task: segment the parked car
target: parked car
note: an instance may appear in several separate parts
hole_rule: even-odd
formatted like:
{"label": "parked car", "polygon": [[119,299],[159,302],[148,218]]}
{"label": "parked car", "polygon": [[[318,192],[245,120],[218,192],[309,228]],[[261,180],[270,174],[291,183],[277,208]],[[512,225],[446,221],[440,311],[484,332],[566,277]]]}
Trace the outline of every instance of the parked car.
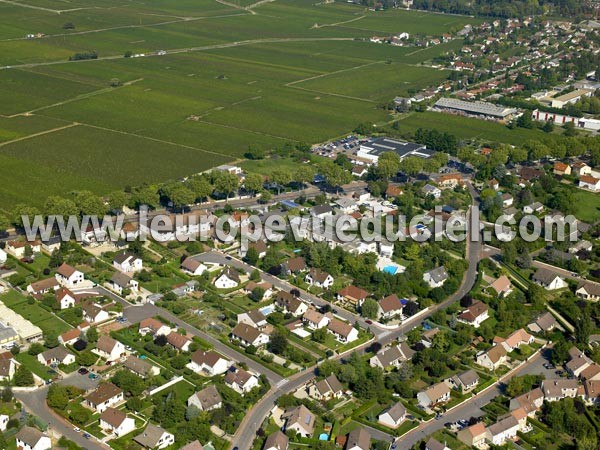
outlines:
{"label": "parked car", "polygon": [[79,374],[83,375],[87,375],[89,372],[89,370],[88,369],[84,367],[80,367],[80,369],[78,371]]}

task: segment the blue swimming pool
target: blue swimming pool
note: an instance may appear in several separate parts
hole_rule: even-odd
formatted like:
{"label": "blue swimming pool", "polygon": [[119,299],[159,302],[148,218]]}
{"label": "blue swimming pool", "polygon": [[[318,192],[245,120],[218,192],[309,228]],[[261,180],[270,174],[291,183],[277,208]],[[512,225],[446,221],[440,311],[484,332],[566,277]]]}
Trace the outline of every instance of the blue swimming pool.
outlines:
{"label": "blue swimming pool", "polygon": [[319,436],[319,440],[324,441],[328,441],[329,437],[330,436],[326,433],[321,433]]}
{"label": "blue swimming pool", "polygon": [[383,272],[388,273],[386,274],[394,275],[396,274],[398,269],[397,266],[391,265],[387,266],[386,266],[383,268]]}
{"label": "blue swimming pool", "polygon": [[273,312],[274,312],[275,308],[274,304],[272,305],[266,306],[260,309],[260,312],[265,316],[267,316]]}

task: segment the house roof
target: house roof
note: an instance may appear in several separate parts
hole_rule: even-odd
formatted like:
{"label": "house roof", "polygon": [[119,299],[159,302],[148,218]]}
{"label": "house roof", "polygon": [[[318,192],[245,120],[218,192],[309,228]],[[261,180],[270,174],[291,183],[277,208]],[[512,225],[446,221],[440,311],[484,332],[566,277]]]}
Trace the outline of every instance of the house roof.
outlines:
{"label": "house roof", "polygon": [[450,389],[444,382],[440,382],[431,386],[423,391],[423,392],[430,400],[435,401],[444,396],[450,393]]}
{"label": "house roof", "polygon": [[107,353],[111,353],[115,346],[116,346],[118,341],[107,335],[101,335],[99,339],[98,338],[97,349],[99,350]]}
{"label": "house roof", "polygon": [[551,329],[556,323],[556,321],[554,317],[550,312],[545,312],[536,318],[534,322],[543,331],[547,331]]}
{"label": "house roof", "polygon": [[100,419],[115,428],[119,427],[127,417],[126,413],[122,411],[115,408],[109,407],[101,414]]}
{"label": "house roof", "polygon": [[304,258],[300,256],[297,257],[291,258],[289,259],[284,263],[287,267],[289,271],[294,272],[298,272],[306,269],[306,263]]}
{"label": "house roof", "polygon": [[243,369],[236,367],[231,367],[227,372],[224,378],[225,383],[229,385],[235,384],[242,387],[254,376]]}
{"label": "house roof", "polygon": [[489,426],[488,429],[492,436],[498,435],[506,431],[519,425],[517,419],[511,415]]}
{"label": "house roof", "polygon": [[581,379],[586,380],[596,377],[600,372],[600,365],[595,363],[591,363],[587,368],[583,370],[580,374]]}
{"label": "house roof", "polygon": [[116,272],[112,275],[111,280],[111,282],[116,285],[124,289],[128,288],[129,287],[132,280],[132,277],[131,277],[124,273],[120,272]]}
{"label": "house roof", "polygon": [[503,345],[496,345],[488,349],[487,353],[488,357],[492,363],[496,363],[501,360],[501,358],[506,356],[507,352]]}
{"label": "house roof", "polygon": [[439,267],[431,270],[427,272],[433,281],[437,283],[441,282],[447,279],[448,275],[444,266]]}
{"label": "house roof", "polygon": [[70,290],[66,288],[62,287],[60,289],[56,291],[55,296],[56,300],[60,301],[64,298],[68,296],[69,296],[75,300],[76,299],[76,295]]}
{"label": "house roof", "polygon": [[140,259],[142,259],[130,252],[120,252],[114,256],[113,261],[114,262],[120,265],[129,260],[136,261],[134,260]]}
{"label": "house roof", "polygon": [[84,398],[93,405],[97,405],[102,403],[118,395],[123,393],[122,389],[111,383],[107,382],[102,382],[95,390]]}
{"label": "house roof", "polygon": [[352,324],[347,323],[335,318],[332,318],[327,327],[332,332],[341,336],[346,337],[349,335],[353,328]]}
{"label": "house roof", "polygon": [[240,282],[240,278],[239,273],[235,270],[229,267],[226,267],[220,274],[217,278],[219,278],[223,276],[225,276],[231,280],[235,281],[238,283]]}
{"label": "house roof", "polygon": [[58,274],[66,278],[70,278],[73,274],[77,272],[77,269],[65,263],[63,263],[57,270],[57,274]]}
{"label": "house roof", "polygon": [[11,368],[13,364],[13,360],[11,359],[0,359],[0,376],[5,377],[9,377],[10,375]]}
{"label": "house roof", "polygon": [[468,431],[471,435],[474,438],[478,437],[486,433],[486,429],[485,424],[484,422],[479,422],[474,424],[467,428]]}
{"label": "house roof", "polygon": [[497,293],[498,294],[502,294],[508,292],[511,288],[511,284],[510,280],[506,275],[502,275],[497,279],[490,285]]}
{"label": "house roof", "polygon": [[287,450],[289,441],[289,439],[282,431],[278,430],[277,431],[269,435],[266,440],[263,448],[266,450],[272,449],[281,450]]}
{"label": "house roof", "polygon": [[311,268],[309,272],[311,278],[315,281],[319,283],[323,283],[330,276],[328,273],[317,268]]}
{"label": "house roof", "polygon": [[140,434],[134,437],[134,441],[135,441],[143,447],[151,449],[157,446],[158,442],[166,431],[159,426],[149,423],[145,430]]}
{"label": "house roof", "polygon": [[243,341],[252,343],[261,335],[261,331],[256,328],[244,323],[238,323],[232,331],[232,335],[238,338]]}
{"label": "house roof", "polygon": [[41,280],[30,284],[31,287],[34,292],[35,293],[47,290],[52,289],[59,286],[59,284],[56,279],[53,277],[47,279]]}
{"label": "house roof", "polygon": [[578,287],[577,290],[584,289],[587,294],[589,295],[596,296],[600,296],[600,284],[587,282],[581,282]]}
{"label": "house roof", "polygon": [[159,329],[165,325],[160,321],[156,319],[151,317],[152,318],[143,319],[139,324],[139,329],[143,329],[147,328],[153,331],[153,332],[157,332]]}
{"label": "house roof", "polygon": [[486,313],[489,309],[487,305],[480,301],[475,301],[470,307],[461,313],[458,317],[460,319],[469,322],[473,322],[482,315]]}
{"label": "house roof", "polygon": [[592,185],[598,184],[599,181],[600,183],[600,179],[587,175],[582,175],[581,177],[580,175],[579,181],[582,182],[589,184],[594,184]]}
{"label": "house roof", "polygon": [[191,361],[199,365],[206,365],[210,367],[214,367],[220,359],[226,359],[218,353],[212,350],[206,351],[198,350],[191,355]]}
{"label": "house roof", "polygon": [[57,346],[57,347],[47,350],[42,353],[42,356],[46,361],[55,359],[59,361],[63,361],[67,356],[71,355],[71,353],[61,346]]}
{"label": "house roof", "polygon": [[172,331],[167,337],[167,342],[174,347],[178,349],[182,349],[188,342],[191,342],[191,339],[186,336],[185,336],[174,331]]}
{"label": "house roof", "polygon": [[307,321],[316,324],[317,324],[325,317],[323,314],[312,308],[310,308],[304,313],[303,318]]}
{"label": "house roof", "polygon": [[203,265],[200,261],[197,260],[192,257],[187,257],[181,264],[181,268],[191,272],[195,272],[199,267]]}
{"label": "house roof", "polygon": [[532,336],[523,329],[522,328],[515,331],[508,336],[504,342],[512,348],[518,347],[521,343],[525,342],[529,342],[531,340]]}
{"label": "house roof", "polygon": [[544,284],[549,284],[553,281],[559,276],[555,273],[546,269],[539,268],[536,272],[533,277],[534,280],[540,282]]}
{"label": "house roof", "polygon": [[541,388],[546,397],[548,398],[564,397],[564,390],[577,390],[579,384],[577,379],[556,379],[548,380],[542,380]]}
{"label": "house roof", "polygon": [[427,441],[425,448],[428,450],[445,450],[446,446],[438,441],[438,440],[432,437]]}
{"label": "house roof", "polygon": [[180,448],[180,450],[204,450],[204,446],[197,440],[196,440],[194,441],[193,441]]}
{"label": "house roof", "polygon": [[355,286],[351,285],[343,288],[338,291],[337,294],[343,297],[346,297],[358,300],[362,300],[369,296],[369,293],[365,290]]}
{"label": "house roof", "polygon": [[289,311],[293,312],[297,311],[300,306],[301,306],[303,302],[290,293],[283,291],[277,293],[275,298],[275,302],[278,307],[286,309]]}
{"label": "house roof", "polygon": [[470,386],[479,381],[479,376],[476,371],[475,371],[471,369],[461,373],[457,375],[458,380],[465,386]]}
{"label": "house roof", "polygon": [[386,411],[394,421],[398,421],[406,415],[406,409],[400,401],[396,403]]}
{"label": "house roof", "polygon": [[403,310],[403,305],[402,300],[398,298],[395,294],[393,294],[386,297],[379,301],[379,305],[384,313],[388,313],[394,311]]}
{"label": "house roof", "polygon": [[554,170],[561,171],[566,171],[569,166],[568,164],[558,161],[554,163]]}
{"label": "house roof", "polygon": [[311,208],[311,213],[316,216],[323,214],[329,213],[333,212],[333,208],[329,205],[327,204],[323,204],[325,205],[317,205]]}
{"label": "house roof", "polygon": [[201,405],[203,410],[208,410],[223,402],[222,401],[222,398],[214,385],[210,385],[202,390],[193,394],[199,401]]}
{"label": "house roof", "polygon": [[132,355],[130,355],[126,360],[123,365],[126,368],[140,375],[146,376],[151,372],[153,365],[144,360]]}
{"label": "house roof", "polygon": [[359,427],[351,431],[348,435],[348,439],[345,447],[349,449],[358,447],[362,450],[370,450],[371,437],[370,433],[363,427]]}
{"label": "house roof", "polygon": [[535,403],[544,398],[544,394],[540,388],[536,388],[532,390],[515,398],[516,402],[520,407],[524,408],[527,413],[529,413],[537,410],[538,408]]}
{"label": "house roof", "polygon": [[37,429],[29,426],[25,426],[16,434],[16,438],[21,441],[28,445],[32,448],[37,444],[42,437],[46,436],[44,433]]}
{"label": "house roof", "polygon": [[282,416],[282,418],[287,420],[286,427],[290,427],[292,425],[297,424],[306,430],[310,435],[314,430],[315,420],[315,416],[305,405],[300,405],[295,407],[287,409]]}
{"label": "house roof", "polygon": [[63,342],[68,342],[75,339],[79,338],[81,334],[81,329],[80,331],[77,327],[66,332],[61,335],[60,336]]}

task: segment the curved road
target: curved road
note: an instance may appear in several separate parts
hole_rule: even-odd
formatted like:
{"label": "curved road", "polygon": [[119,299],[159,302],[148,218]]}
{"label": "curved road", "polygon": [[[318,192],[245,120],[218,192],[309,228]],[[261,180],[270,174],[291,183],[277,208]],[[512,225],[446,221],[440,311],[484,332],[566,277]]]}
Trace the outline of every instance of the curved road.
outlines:
{"label": "curved road", "polygon": [[[280,396],[295,391],[315,377],[317,365],[284,380],[274,386],[248,413],[239,427],[232,441],[231,448],[237,447],[241,450],[246,450],[250,449],[255,438],[257,431],[268,416]],[[469,226],[467,234],[467,260],[469,264],[461,285],[457,292],[441,303],[430,308],[425,314],[409,319],[392,331],[374,330],[377,337],[376,342],[385,345],[397,339],[420,324],[425,318],[429,317],[437,311],[447,307],[467,294],[472,288],[477,278],[477,268],[480,257],[481,243],[481,237],[478,230],[476,235]],[[473,187],[469,182],[468,186],[472,200],[472,205],[467,215],[471,218],[479,209],[479,196]],[[352,350],[363,352],[372,343],[367,343]],[[237,260],[226,260],[229,265]],[[348,312],[354,322],[357,318]],[[339,359],[343,355],[339,355],[334,358]],[[469,224],[474,223],[473,218]]]}

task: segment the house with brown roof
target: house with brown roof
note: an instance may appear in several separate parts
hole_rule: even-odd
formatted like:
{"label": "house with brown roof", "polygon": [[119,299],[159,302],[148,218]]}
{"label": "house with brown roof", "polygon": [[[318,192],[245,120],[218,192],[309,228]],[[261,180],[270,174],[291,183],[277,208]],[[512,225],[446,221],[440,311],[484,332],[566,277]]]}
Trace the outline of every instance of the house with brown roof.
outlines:
{"label": "house with brown roof", "polygon": [[[14,374],[16,370],[16,366],[15,361],[11,358],[12,359],[0,359],[0,381],[9,381],[13,379]],[[12,353],[11,356],[12,357]]]}
{"label": "house with brown roof", "polygon": [[269,435],[265,441],[263,448],[263,450],[288,450],[289,443],[289,439],[282,431],[278,430]]}
{"label": "house with brown roof", "polygon": [[309,396],[317,400],[326,401],[336,398],[341,398],[344,393],[343,387],[335,375],[336,374],[331,374],[329,377],[313,383],[309,386],[308,391]]}
{"label": "house with brown roof", "polygon": [[85,402],[87,406],[96,411],[101,413],[105,411],[106,409],[119,403],[124,400],[122,389],[111,383],[103,382],[92,392],[85,397]]}
{"label": "house with brown roof", "polygon": [[37,360],[42,364],[46,366],[63,364],[61,365],[67,365],[75,363],[75,356],[65,348],[61,346],[57,346],[57,347],[47,350],[37,355]]}
{"label": "house with brown roof", "polygon": [[475,447],[480,448],[485,442],[486,437],[487,433],[486,427],[484,422],[480,422],[464,428],[457,433],[457,438],[466,445],[470,447]]}
{"label": "house with brown roof", "polygon": [[247,347],[251,345],[257,348],[267,344],[270,339],[269,335],[254,327],[245,323],[238,323],[234,328],[231,333],[231,338],[235,341],[239,342],[242,346]]}
{"label": "house with brown roof", "polygon": [[449,174],[444,174],[439,176],[436,181],[438,185],[441,189],[453,189],[460,185],[464,185],[464,181],[462,175],[458,173],[453,173]]}
{"label": "house with brown roof", "polygon": [[402,316],[404,306],[408,301],[405,299],[400,299],[396,294],[392,294],[382,299],[378,302],[378,317],[381,319],[390,319],[396,317]]}
{"label": "house with brown roof", "polygon": [[244,287],[244,291],[246,295],[254,295],[255,288],[260,288],[263,292],[262,297],[256,301],[263,301],[268,299],[272,297],[273,293],[274,293],[272,284],[268,282],[259,282],[249,281]]}
{"label": "house with brown roof", "polygon": [[503,345],[508,352],[510,352],[521,347],[523,345],[531,344],[534,340],[533,336],[528,333],[522,328],[515,331],[509,335],[506,339],[498,337],[494,337],[494,343]]}
{"label": "house with brown roof", "polygon": [[436,439],[432,437],[425,443],[425,450],[451,450],[445,444],[440,442]]}
{"label": "house with brown roof", "polygon": [[197,440],[196,440],[194,441],[193,441],[180,448],[180,450],[205,450],[204,446]]}
{"label": "house with brown roof", "polygon": [[106,321],[110,318],[110,314],[101,306],[91,301],[87,301],[83,303],[82,308],[83,320],[91,324],[95,324],[100,323]]}
{"label": "house with brown roof", "polygon": [[215,279],[213,283],[216,288],[223,289],[232,289],[238,286],[241,282],[240,278],[240,274],[234,269],[227,266]]}
{"label": "house with brown roof", "polygon": [[334,279],[331,275],[326,272],[316,268],[311,268],[305,278],[305,282],[310,285],[313,286],[313,285],[324,289],[327,289],[333,285]]}
{"label": "house with brown roof", "polygon": [[84,281],[84,274],[80,271],[69,265],[64,262],[57,270],[55,276],[57,281],[61,286],[66,287],[70,289],[75,288],[81,286]]}
{"label": "house with brown roof", "polygon": [[308,305],[292,294],[284,291],[279,291],[274,298],[276,307],[282,310],[286,314],[290,314],[294,316],[299,316],[305,313],[308,309]]}
{"label": "house with brown roof", "polygon": [[530,417],[533,417],[543,404],[544,400],[544,393],[540,388],[536,388],[528,392],[510,400],[509,409],[513,411],[522,407]]}
{"label": "house with brown roof", "polygon": [[99,419],[99,427],[107,433],[113,434],[117,437],[123,436],[135,430],[135,420],[127,415],[125,412],[115,408],[110,407],[103,411]]}
{"label": "house with brown roof", "polygon": [[489,310],[488,306],[484,302],[478,301],[473,302],[471,306],[458,315],[457,321],[478,328],[482,322],[489,318]]}
{"label": "house with brown roof", "polygon": [[546,269],[538,269],[536,273],[533,276],[532,280],[537,284],[543,287],[547,290],[554,290],[561,289],[567,287],[567,285],[563,278],[551,271]]}
{"label": "house with brown roof", "polygon": [[187,406],[189,407],[193,405],[201,411],[210,411],[216,409],[221,408],[222,404],[222,399],[219,393],[214,385],[210,385],[200,391],[193,394],[187,399]]}
{"label": "house with brown roof", "polygon": [[5,250],[7,253],[13,256],[18,259],[22,259],[25,255],[27,247],[30,247],[33,253],[41,253],[41,242],[36,240],[31,242],[25,241],[14,240],[6,242]]}
{"label": "house with brown roof", "polygon": [[81,332],[78,328],[74,328],[60,335],[58,339],[61,344],[66,345],[71,345],[75,343],[80,337],[81,336]]}
{"label": "house with brown roof", "polygon": [[510,440],[516,437],[519,430],[519,422],[513,415],[510,415],[487,427],[487,440],[494,445],[499,446],[504,445],[508,439]]}
{"label": "house with brown roof", "polygon": [[600,191],[600,179],[589,175],[582,175],[581,177],[580,175],[578,186],[583,189],[587,189],[592,191],[595,192]]}
{"label": "house with brown roof", "polygon": [[336,318],[332,318],[328,324],[327,329],[339,342],[344,343],[349,343],[355,341],[358,337],[358,330],[351,324],[342,321]]}
{"label": "house with brown roof", "polygon": [[586,380],[583,385],[583,397],[584,401],[588,404],[600,404],[600,381],[596,380]]}
{"label": "house with brown roof", "polygon": [[204,272],[208,270],[207,266],[201,262],[192,257],[188,257],[181,263],[180,267],[183,272],[191,276],[201,276]]}
{"label": "house with brown roof", "polygon": [[107,335],[101,335],[97,342],[97,346],[95,352],[100,356],[108,361],[114,362],[115,361],[126,356],[127,356],[126,350],[124,345],[120,342]]}
{"label": "house with brown roof", "polygon": [[389,428],[395,429],[399,427],[406,418],[406,409],[401,402],[397,402],[391,407],[382,412],[378,417],[378,422],[383,425]]}
{"label": "house with brown roof", "polygon": [[351,304],[356,307],[357,306],[361,306],[363,301],[370,295],[367,291],[355,286],[351,285],[345,287],[341,289],[336,293],[336,297],[338,301],[343,301]]}
{"label": "house with brown roof", "polygon": [[585,281],[580,283],[575,293],[578,297],[588,301],[597,302],[600,298],[600,284]]}
{"label": "house with brown roof", "polygon": [[542,381],[541,389],[544,394],[545,401],[552,402],[561,400],[568,397],[570,398],[574,398],[578,395],[579,384],[576,379],[547,379]]}
{"label": "house with brown roof", "polygon": [[56,291],[61,287],[55,277],[50,278],[31,283],[27,287],[27,292],[32,295],[41,298],[41,296],[48,293],[52,291]]}
{"label": "house with brown roof", "polygon": [[297,274],[306,270],[307,266],[304,258],[300,256],[298,256],[289,259],[281,264],[282,272],[284,275],[288,276],[292,274]]}
{"label": "house with brown roof", "polygon": [[585,369],[580,373],[580,379],[585,381],[586,380],[591,380],[595,381],[600,380],[600,364],[594,363],[592,363]]}
{"label": "house with brown roof", "polygon": [[189,351],[189,348],[192,342],[192,339],[175,331],[173,331],[167,335],[167,343],[177,350],[185,352]]}
{"label": "house with brown roof", "polygon": [[16,448],[19,450],[50,450],[52,447],[51,439],[49,436],[35,428],[29,426],[25,426],[15,435],[16,443]]}
{"label": "house with brown roof", "polygon": [[130,355],[123,364],[123,367],[142,378],[146,378],[152,376],[158,375],[160,372],[159,368],[151,364],[145,360],[132,355]]}
{"label": "house with brown roof", "polygon": [[259,381],[257,377],[245,370],[235,366],[233,366],[226,372],[223,383],[238,393],[243,396],[259,385]]}
{"label": "house with brown roof", "polygon": [[549,312],[545,312],[540,315],[529,324],[528,325],[528,329],[534,333],[540,333],[552,331],[556,327],[557,323],[553,315]]}
{"label": "house with brown roof", "polygon": [[327,326],[331,319],[328,314],[323,314],[319,312],[313,308],[309,308],[304,314],[302,320],[305,326],[311,330],[319,329]]}
{"label": "house with brown roof", "polygon": [[454,376],[450,379],[450,383],[457,389],[461,392],[464,393],[468,392],[477,386],[479,382],[480,378],[476,371],[471,369],[460,373]]}
{"label": "house with brown roof", "polygon": [[163,429],[162,427],[149,423],[142,433],[134,437],[133,440],[140,445],[143,449],[150,450],[154,450],[163,449],[175,443],[175,438],[173,434]]}
{"label": "house with brown roof", "polygon": [[369,359],[369,364],[373,367],[379,367],[385,370],[385,369],[399,367],[404,362],[412,358],[415,352],[410,348],[406,342],[401,343],[390,347],[378,353]]}
{"label": "house with brown roof", "polygon": [[260,310],[256,309],[254,310],[248,311],[237,315],[237,322],[245,324],[258,329],[262,331],[266,328],[267,324],[267,318]]}
{"label": "house with brown roof", "polygon": [[348,435],[346,446],[346,450],[370,450],[371,444],[371,436],[369,432],[363,427],[359,427],[351,431]]}
{"label": "house with brown roof", "polygon": [[300,405],[295,407],[286,409],[286,411],[281,416],[284,421],[285,419],[285,431],[292,430],[304,437],[311,437],[314,431],[316,416],[304,405]]}
{"label": "house with brown roof", "polygon": [[447,402],[450,398],[451,392],[449,388],[445,382],[441,382],[433,385],[422,391],[417,394],[417,399],[420,407],[425,408],[430,408],[439,404]]}
{"label": "house with brown roof", "polygon": [[140,335],[144,336],[148,333],[154,337],[161,335],[167,336],[171,332],[171,328],[163,323],[159,320],[151,317],[152,318],[143,319],[139,324],[138,331]]}
{"label": "house with brown roof", "polygon": [[507,359],[507,352],[504,346],[500,345],[495,345],[487,350],[479,353],[476,357],[476,363],[481,366],[489,370],[495,370],[499,368],[502,364],[506,363]]}
{"label": "house with brown roof", "polygon": [[513,290],[512,285],[510,279],[505,275],[500,276],[500,277],[490,284],[490,288],[494,291],[499,298],[504,298],[510,294]]}
{"label": "house with brown roof", "polygon": [[212,350],[205,351],[201,350],[198,350],[191,355],[191,362],[186,366],[191,370],[197,373],[205,374],[208,376],[215,376],[226,372],[231,364],[231,362],[220,354]]}
{"label": "house with brown roof", "polygon": [[554,163],[553,169],[553,173],[556,175],[571,175],[571,167],[570,165],[560,161],[558,161]]}

